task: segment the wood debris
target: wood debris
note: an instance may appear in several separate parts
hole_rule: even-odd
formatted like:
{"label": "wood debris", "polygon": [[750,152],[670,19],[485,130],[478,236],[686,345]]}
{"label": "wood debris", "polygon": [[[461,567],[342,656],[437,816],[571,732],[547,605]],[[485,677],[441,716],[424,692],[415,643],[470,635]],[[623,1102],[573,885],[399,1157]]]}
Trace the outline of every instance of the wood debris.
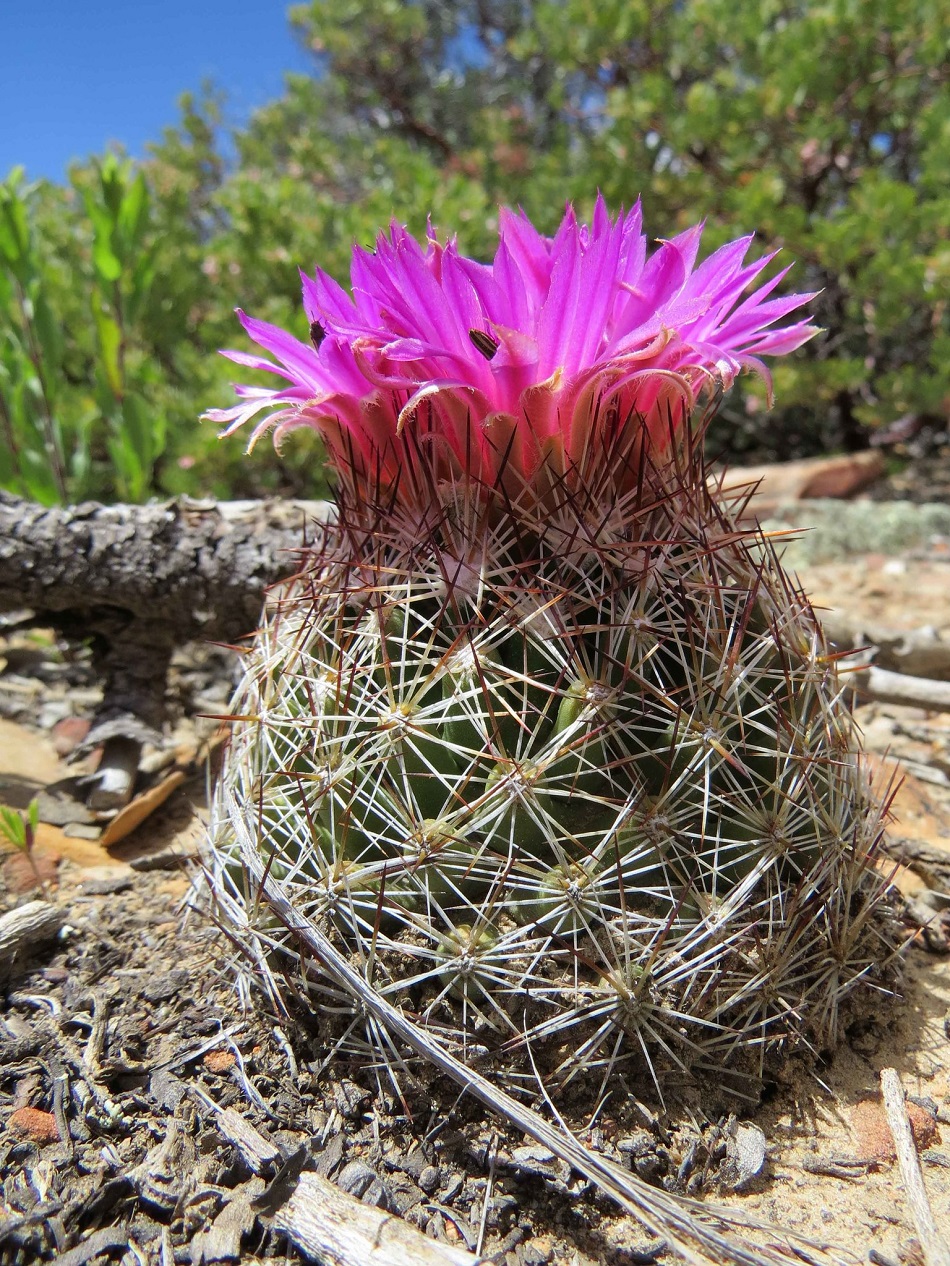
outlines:
{"label": "wood debris", "polygon": [[332,1183],[312,1172],[303,1173],[291,1199],[275,1214],[274,1223],[306,1257],[331,1266],[475,1266],[479,1259],[466,1250],[429,1239],[397,1216],[375,1207],[371,1207],[344,1193]]}
{"label": "wood debris", "polygon": [[16,961],[56,937],[66,922],[66,914],[62,908],[45,901],[36,900],[26,903],[0,916],[0,975],[6,975]]}
{"label": "wood debris", "polygon": [[897,1072],[890,1067],[881,1070],[881,1088],[885,1111],[894,1140],[906,1195],[923,1253],[925,1266],[950,1266],[950,1247],[943,1231],[938,1230],[927,1195],[911,1124],[907,1114],[904,1090]]}

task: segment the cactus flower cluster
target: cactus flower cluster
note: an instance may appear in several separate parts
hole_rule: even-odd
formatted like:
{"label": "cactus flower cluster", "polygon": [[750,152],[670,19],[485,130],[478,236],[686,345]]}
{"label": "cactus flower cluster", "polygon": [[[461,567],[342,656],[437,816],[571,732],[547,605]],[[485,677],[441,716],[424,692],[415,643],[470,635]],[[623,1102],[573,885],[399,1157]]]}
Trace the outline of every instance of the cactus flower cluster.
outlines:
{"label": "cactus flower cluster", "polygon": [[657,452],[690,415],[704,386],[728,388],[742,367],[770,376],[761,357],[794,351],[817,331],[805,320],[776,324],[814,297],[807,294],[770,298],[787,269],[747,294],[774,256],[745,263],[752,237],[729,243],[696,267],[703,226],[694,226],[648,253],[639,204],[612,220],[599,197],[590,227],[579,223],[569,208],[555,237],[542,237],[523,213],[500,210],[498,247],[491,265],[462,256],[454,240],[442,246],[431,232],[424,246],[397,223],[378,237],[374,250],[353,249],[350,295],[324,272],[302,276],[304,308],[312,331],[309,346],[281,329],[238,313],[246,332],[270,357],[234,351],[224,353],[239,364],[273,373],[287,381],[275,389],[239,386],[237,405],[208,414],[232,431],[260,414],[250,445],[272,427],[276,438],[303,425],[317,429],[341,478],[400,488],[400,498],[428,497],[430,480],[418,477],[420,464],[443,480],[473,477],[484,487],[521,487],[574,471],[583,475],[606,446],[637,446],[647,434]]}

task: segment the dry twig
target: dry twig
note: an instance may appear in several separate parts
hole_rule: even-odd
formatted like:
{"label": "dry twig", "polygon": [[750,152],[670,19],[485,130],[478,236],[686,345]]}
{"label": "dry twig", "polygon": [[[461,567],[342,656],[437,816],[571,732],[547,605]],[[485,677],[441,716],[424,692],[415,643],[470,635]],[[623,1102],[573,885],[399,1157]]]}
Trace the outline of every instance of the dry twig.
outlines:
{"label": "dry twig", "polygon": [[54,938],[65,923],[65,912],[48,902],[38,900],[29,902],[0,916],[0,975],[5,975],[19,955],[31,952],[39,945]]}
{"label": "dry twig", "polygon": [[478,1259],[466,1250],[430,1240],[395,1214],[364,1204],[343,1192],[332,1183],[313,1172],[305,1172],[289,1201],[275,1214],[274,1225],[308,1256],[332,1266],[477,1266]]}
{"label": "dry twig", "polygon": [[861,695],[882,702],[917,707],[930,711],[950,711],[950,682],[910,676],[873,666],[849,674],[848,680]]}
{"label": "dry twig", "polygon": [[938,1231],[927,1196],[911,1125],[906,1111],[904,1090],[898,1073],[893,1068],[883,1068],[880,1075],[883,1102],[887,1119],[894,1141],[907,1198],[926,1266],[950,1266],[950,1247]]}

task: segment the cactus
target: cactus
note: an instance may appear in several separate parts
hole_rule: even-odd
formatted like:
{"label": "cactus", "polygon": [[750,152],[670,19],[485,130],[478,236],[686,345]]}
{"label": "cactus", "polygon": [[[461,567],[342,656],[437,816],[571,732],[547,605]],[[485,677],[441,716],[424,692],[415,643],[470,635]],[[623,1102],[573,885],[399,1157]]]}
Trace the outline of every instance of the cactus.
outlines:
{"label": "cactus", "polygon": [[354,301],[321,273],[304,283],[313,347],[242,315],[246,329],[278,362],[232,352],[238,362],[283,373],[285,389],[239,388],[243,402],[211,415],[235,427],[265,408],[265,428],[316,427],[339,476],[338,507],[299,574],[276,595],[243,662],[229,751],[215,799],[208,869],[221,914],[253,953],[329,1008],[340,1007],[335,989],[301,968],[293,940],[267,906],[265,877],[358,966],[371,986],[511,1088],[602,1095],[615,1072],[651,1078],[658,1095],[693,1075],[754,1074],[798,1044],[833,1044],[856,995],[886,988],[892,948],[875,861],[885,814],[869,787],[834,656],[808,603],[763,533],[739,524],[708,483],[701,436],[720,395],[741,367],[797,347],[815,332],[803,322],[769,329],[810,296],[766,300],[775,280],[739,300],[767,261],[742,266],[749,240],[729,245],[693,270],[700,231],[688,230],[647,260],[637,208],[612,222],[600,202],[589,230],[568,213],[556,239],[541,239],[524,217],[502,212],[499,253],[491,267],[464,260],[453,243],[421,247],[398,226],[369,253],[354,252]]}

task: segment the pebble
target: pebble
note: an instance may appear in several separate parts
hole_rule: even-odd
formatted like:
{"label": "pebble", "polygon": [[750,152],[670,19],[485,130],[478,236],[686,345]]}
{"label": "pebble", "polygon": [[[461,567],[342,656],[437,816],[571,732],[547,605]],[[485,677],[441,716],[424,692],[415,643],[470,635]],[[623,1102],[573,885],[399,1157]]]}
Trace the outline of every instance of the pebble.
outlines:
{"label": "pebble", "polygon": [[184,990],[190,981],[190,973],[185,969],[179,968],[156,976],[147,982],[141,992],[146,1001],[155,1003],[169,1000]]}
{"label": "pebble", "polygon": [[75,716],[66,716],[56,722],[52,732],[52,741],[54,749],[60,757],[67,756],[86,738],[90,728],[90,720]]}
{"label": "pebble", "polygon": [[457,1172],[450,1177],[441,1198],[443,1204],[450,1205],[461,1190],[463,1186],[463,1179]]}
{"label": "pebble", "polygon": [[393,1207],[392,1196],[388,1187],[372,1167],[360,1160],[354,1160],[345,1165],[336,1179],[337,1185],[344,1191],[366,1204],[388,1210]]}
{"label": "pebble", "polygon": [[236,1063],[236,1057],[233,1051],[219,1048],[207,1052],[204,1056],[202,1061],[206,1069],[212,1073],[219,1074],[228,1072]]}
{"label": "pebble", "polygon": [[403,1154],[397,1149],[385,1158],[386,1164],[391,1167],[407,1174],[417,1183],[422,1172],[430,1165],[424,1151],[419,1147],[415,1147],[407,1154]]}
{"label": "pebble", "polygon": [[63,827],[63,833],[67,838],[82,839],[93,841],[98,840],[103,833],[103,829],[100,825],[77,822],[66,822]]}
{"label": "pebble", "polygon": [[130,872],[92,876],[84,879],[80,886],[80,890],[83,896],[96,895],[110,895],[129,889],[132,885],[132,877]]}
{"label": "pebble", "polygon": [[759,1127],[746,1123],[736,1124],[735,1130],[727,1139],[726,1157],[720,1171],[720,1181],[728,1190],[740,1191],[762,1175],[766,1167],[767,1157],[766,1137]]}
{"label": "pebble", "polygon": [[31,1107],[23,1107],[14,1111],[8,1119],[8,1129],[17,1134],[41,1145],[53,1142],[58,1142],[60,1138],[56,1120],[52,1113]]}
{"label": "pebble", "polygon": [[53,698],[44,703],[40,708],[36,716],[36,726],[42,730],[49,730],[60,724],[67,719],[71,719],[72,706],[69,700]]}
{"label": "pebble", "polygon": [[[856,1105],[850,1113],[858,1154],[882,1164],[890,1164],[896,1160],[896,1151],[893,1138],[881,1104],[875,1101],[867,1100]],[[916,1145],[920,1151],[924,1151],[932,1144],[940,1141],[940,1133],[934,1116],[918,1104],[908,1100],[906,1107]]]}
{"label": "pebble", "polygon": [[68,778],[52,784],[40,791],[37,797],[39,817],[41,821],[50,825],[61,826],[96,825],[98,820],[96,814],[89,809],[85,802],[82,789],[76,778]]}
{"label": "pebble", "polygon": [[551,1245],[539,1239],[527,1242],[520,1247],[519,1254],[521,1260],[525,1266],[543,1266],[551,1260],[553,1253],[553,1249]]}
{"label": "pebble", "polygon": [[343,1078],[334,1087],[334,1101],[337,1111],[345,1118],[351,1119],[360,1116],[364,1104],[371,1097],[369,1092],[350,1080]]}
{"label": "pebble", "polygon": [[438,1168],[432,1165],[428,1165],[423,1168],[418,1177],[418,1185],[425,1193],[430,1195],[435,1192],[439,1185],[440,1179],[440,1172]]}
{"label": "pebble", "polygon": [[525,1173],[546,1178],[552,1178],[558,1176],[558,1161],[554,1154],[547,1149],[536,1145],[515,1147],[512,1152],[512,1161],[519,1170]]}

